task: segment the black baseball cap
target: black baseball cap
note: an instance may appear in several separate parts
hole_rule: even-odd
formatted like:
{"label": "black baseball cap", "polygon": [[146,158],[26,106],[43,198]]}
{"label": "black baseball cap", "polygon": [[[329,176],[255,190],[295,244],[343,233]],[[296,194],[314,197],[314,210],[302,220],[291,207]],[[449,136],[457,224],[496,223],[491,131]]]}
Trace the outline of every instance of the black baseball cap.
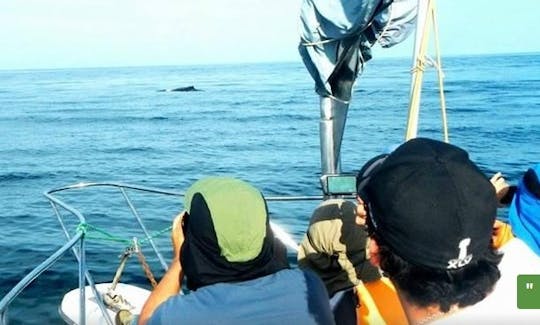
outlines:
{"label": "black baseball cap", "polygon": [[435,140],[423,138],[415,138],[404,143],[387,156],[381,164],[373,169],[365,186],[357,189],[367,201],[369,214],[367,224],[377,235],[395,253],[405,260],[413,264],[439,269],[458,269],[480,258],[490,250],[492,229],[496,214],[497,201],[494,188],[488,179],[470,159],[467,152],[456,146]]}
{"label": "black baseball cap", "polygon": [[356,186],[358,195],[363,198],[364,194],[363,190],[366,186],[370,179],[373,174],[378,170],[389,154],[385,153],[384,154],[380,154],[374,157],[367,161],[364,165],[359,171],[356,176]]}

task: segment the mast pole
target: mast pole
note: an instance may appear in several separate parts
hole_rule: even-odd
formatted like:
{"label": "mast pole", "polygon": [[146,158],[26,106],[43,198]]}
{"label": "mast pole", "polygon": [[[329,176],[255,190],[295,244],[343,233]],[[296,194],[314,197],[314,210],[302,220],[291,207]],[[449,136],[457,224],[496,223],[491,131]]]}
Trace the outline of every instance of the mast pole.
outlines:
{"label": "mast pole", "polygon": [[325,96],[320,98],[320,144],[321,162],[322,176],[327,175],[341,174],[340,158],[341,145],[344,132],[349,104],[349,102],[340,100],[335,97]]}

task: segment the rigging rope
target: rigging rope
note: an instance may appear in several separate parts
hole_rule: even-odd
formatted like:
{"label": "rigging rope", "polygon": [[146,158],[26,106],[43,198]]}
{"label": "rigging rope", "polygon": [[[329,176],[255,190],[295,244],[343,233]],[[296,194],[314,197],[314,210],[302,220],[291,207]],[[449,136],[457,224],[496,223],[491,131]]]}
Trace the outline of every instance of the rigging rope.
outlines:
{"label": "rigging rope", "polygon": [[[130,239],[118,237],[88,223],[81,223],[76,226],[76,231],[80,231],[84,233],[86,238],[100,240],[122,243],[130,246],[134,242]],[[145,244],[151,240],[160,236],[164,233],[170,232],[173,226],[169,226],[148,236],[144,238],[139,241],[139,245]],[[97,235],[91,233],[93,232],[97,233]]]}
{"label": "rigging rope", "polygon": [[[153,288],[157,287],[157,282],[144,255],[142,254],[141,246],[153,239],[171,231],[172,227],[171,225],[146,237],[141,240],[134,239],[130,240],[115,236],[108,232],[90,224],[81,222],[77,225],[76,230],[84,233],[86,238],[106,241],[120,243],[124,244],[128,246],[121,256],[121,261],[113,280],[113,290],[123,271],[125,263],[128,257],[130,257],[133,252],[136,252],[140,263],[146,276]],[[91,232],[95,233],[93,236]]]}
{"label": "rigging rope", "polygon": [[137,252],[138,259],[141,264],[143,271],[150,282],[152,286],[153,289],[157,286],[157,282],[149,266],[146,261],[145,257],[143,254],[141,249],[140,248]]}
{"label": "rigging rope", "polygon": [[154,238],[158,237],[164,233],[168,233],[172,230],[172,226],[169,226],[153,234],[139,241],[139,244],[142,244],[147,242]]}
{"label": "rigging rope", "polygon": [[[85,233],[85,237],[91,239],[100,239],[106,241],[116,242],[126,244],[131,244],[132,242],[131,240],[127,240],[123,238],[117,237],[105,231],[90,224],[86,223],[81,223],[77,226],[76,230]],[[97,233],[97,235],[91,233],[93,232]]]}

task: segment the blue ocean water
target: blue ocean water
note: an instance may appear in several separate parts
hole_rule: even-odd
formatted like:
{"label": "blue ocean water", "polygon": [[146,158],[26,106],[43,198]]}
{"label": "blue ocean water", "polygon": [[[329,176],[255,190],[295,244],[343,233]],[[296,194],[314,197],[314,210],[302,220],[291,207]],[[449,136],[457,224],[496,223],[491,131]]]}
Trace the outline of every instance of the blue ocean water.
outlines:
{"label": "blue ocean water", "polygon": [[[290,63],[234,65],[0,71],[0,252],[0,297],[5,295],[23,276],[63,244],[63,234],[48,202],[42,194],[46,190],[83,181],[117,181],[182,191],[195,180],[206,175],[233,175],[251,182],[268,195],[320,195],[318,178],[320,167],[318,128],[319,117],[318,98],[313,91],[313,82],[300,62]],[[488,175],[501,170],[510,182],[516,182],[523,171],[540,160],[540,94],[540,54],[508,55],[443,58],[450,141],[470,151],[470,155]],[[357,170],[366,160],[404,139],[410,79],[410,59],[375,59],[368,63],[357,83],[348,117],[342,151],[342,166],[345,171]],[[16,324],[62,323],[56,310],[63,294],[77,285],[77,269],[72,256],[67,256],[30,286],[12,305],[8,317]],[[419,135],[442,139],[440,113],[434,70],[426,75],[422,100]],[[271,216],[300,240],[316,201],[297,206],[276,207]],[[98,200],[92,194],[73,203],[105,220],[102,226],[121,236],[128,234],[122,220],[107,219],[111,202]],[[92,267],[104,282],[112,280],[121,250],[117,245],[92,253],[97,262]],[[147,222],[159,228],[167,225],[181,205],[172,199],[166,203],[147,203]],[[191,85],[203,91],[197,92],[157,92],[161,89]],[[129,279],[146,285],[143,273],[136,267]]]}

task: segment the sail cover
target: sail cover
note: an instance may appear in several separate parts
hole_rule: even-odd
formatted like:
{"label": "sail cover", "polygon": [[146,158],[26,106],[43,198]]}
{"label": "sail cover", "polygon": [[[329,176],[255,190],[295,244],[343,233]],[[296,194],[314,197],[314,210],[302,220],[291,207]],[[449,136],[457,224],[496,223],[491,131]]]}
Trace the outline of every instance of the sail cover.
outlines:
{"label": "sail cover", "polygon": [[343,101],[350,101],[352,87],[357,76],[361,71],[363,64],[371,58],[371,47],[377,42],[384,47],[390,47],[404,40],[413,29],[416,19],[417,0],[303,0],[301,11],[301,42],[299,48],[304,64],[315,81],[316,92],[323,97],[330,96]]}

